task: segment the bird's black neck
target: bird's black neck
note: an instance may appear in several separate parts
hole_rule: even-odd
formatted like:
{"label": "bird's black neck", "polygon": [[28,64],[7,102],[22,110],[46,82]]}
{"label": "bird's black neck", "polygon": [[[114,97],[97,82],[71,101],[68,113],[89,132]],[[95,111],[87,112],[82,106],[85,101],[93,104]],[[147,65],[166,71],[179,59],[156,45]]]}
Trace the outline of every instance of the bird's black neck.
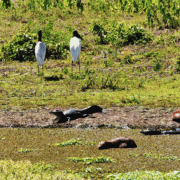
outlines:
{"label": "bird's black neck", "polygon": [[42,37],[43,36],[39,35],[38,40],[39,41],[41,42],[42,41]]}
{"label": "bird's black neck", "polygon": [[38,33],[38,41],[42,41],[42,32],[41,29]]}

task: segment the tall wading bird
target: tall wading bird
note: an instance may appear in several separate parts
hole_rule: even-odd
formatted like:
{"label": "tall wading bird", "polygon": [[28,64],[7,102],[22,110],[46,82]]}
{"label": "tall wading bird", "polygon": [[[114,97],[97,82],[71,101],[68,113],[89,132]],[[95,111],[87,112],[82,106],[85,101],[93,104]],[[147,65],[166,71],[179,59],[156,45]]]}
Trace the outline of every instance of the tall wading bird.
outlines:
{"label": "tall wading bird", "polygon": [[82,38],[77,31],[78,30],[74,30],[73,32],[73,36],[70,41],[70,50],[72,58],[72,73],[73,71],[73,62],[76,62],[74,63],[79,64],[79,73],[80,71],[80,60],[78,60],[79,54],[80,54],[81,46],[81,40]]}
{"label": "tall wading bird", "polygon": [[42,71],[43,69],[43,65],[45,57],[46,51],[46,46],[44,42],[42,42],[42,32],[40,29],[38,32],[38,41],[35,47],[35,56],[38,62],[38,76],[39,74],[39,66],[42,66]]}

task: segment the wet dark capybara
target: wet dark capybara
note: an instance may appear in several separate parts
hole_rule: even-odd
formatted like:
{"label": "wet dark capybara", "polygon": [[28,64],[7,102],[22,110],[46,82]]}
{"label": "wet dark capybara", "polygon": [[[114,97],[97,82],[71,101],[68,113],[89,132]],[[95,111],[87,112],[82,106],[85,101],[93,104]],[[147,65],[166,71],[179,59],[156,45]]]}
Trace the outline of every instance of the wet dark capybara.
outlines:
{"label": "wet dark capybara", "polygon": [[103,149],[114,148],[136,148],[137,146],[135,142],[131,138],[123,137],[120,137],[106,141],[102,142],[99,143],[98,147],[101,151]]}
{"label": "wet dark capybara", "polygon": [[82,118],[86,117],[91,114],[99,112],[100,113],[105,113],[105,111],[102,107],[95,105],[93,105],[86,108],[82,109],[70,109],[64,112],[63,112],[60,110],[49,111],[51,112],[49,113],[56,115],[56,120],[58,120],[57,123],[65,123],[63,122],[74,120],[78,118]]}

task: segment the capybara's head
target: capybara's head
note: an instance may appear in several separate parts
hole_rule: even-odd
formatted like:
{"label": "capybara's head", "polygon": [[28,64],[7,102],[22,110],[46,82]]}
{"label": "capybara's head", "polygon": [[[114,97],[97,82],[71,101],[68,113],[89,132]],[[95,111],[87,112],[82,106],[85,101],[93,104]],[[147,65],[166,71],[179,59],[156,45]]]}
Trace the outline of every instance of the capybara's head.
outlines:
{"label": "capybara's head", "polygon": [[64,113],[60,110],[55,110],[48,112],[57,116],[61,115],[62,114]]}
{"label": "capybara's head", "polygon": [[101,150],[102,149],[106,149],[110,148],[111,144],[109,142],[105,141],[106,142],[99,142],[98,148]]}
{"label": "capybara's head", "polygon": [[127,142],[128,149],[129,148],[136,148],[137,146],[135,142],[133,142],[135,141],[131,139],[131,140]]}

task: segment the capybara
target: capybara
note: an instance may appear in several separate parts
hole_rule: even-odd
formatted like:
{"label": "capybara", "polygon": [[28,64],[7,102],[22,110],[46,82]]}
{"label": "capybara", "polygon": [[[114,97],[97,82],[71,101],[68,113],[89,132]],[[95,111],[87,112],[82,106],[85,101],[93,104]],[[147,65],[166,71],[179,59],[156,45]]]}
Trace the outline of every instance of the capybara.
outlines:
{"label": "capybara", "polygon": [[120,137],[110,140],[102,142],[99,143],[98,147],[101,151],[101,149],[116,148],[136,148],[137,146],[135,142],[131,138],[123,137]]}
{"label": "capybara", "polygon": [[101,113],[105,113],[104,109],[102,107],[95,105],[82,109],[70,109],[64,112],[63,112],[60,110],[56,110],[50,111],[50,113],[56,115],[56,120],[58,120],[57,123],[65,123],[63,122],[74,120],[78,118],[82,118],[86,117],[90,114],[97,113],[97,112]]}

